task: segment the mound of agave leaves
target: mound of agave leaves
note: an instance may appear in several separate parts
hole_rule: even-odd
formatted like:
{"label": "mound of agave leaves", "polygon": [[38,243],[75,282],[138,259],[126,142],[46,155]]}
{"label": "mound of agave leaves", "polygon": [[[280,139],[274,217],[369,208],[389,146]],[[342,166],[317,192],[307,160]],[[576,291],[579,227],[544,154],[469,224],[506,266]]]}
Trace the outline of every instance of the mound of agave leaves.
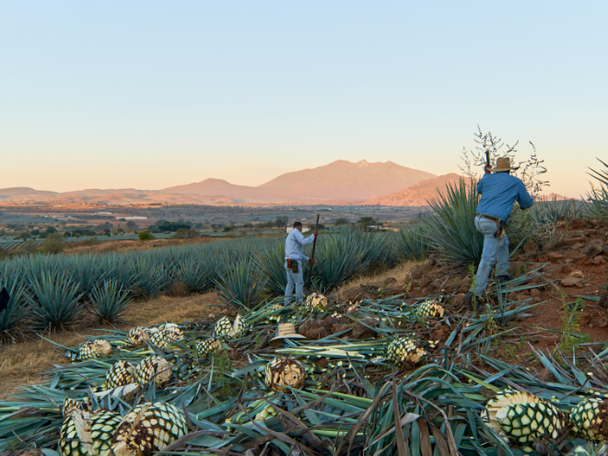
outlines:
{"label": "mound of agave leaves", "polygon": [[[525,317],[532,304],[501,302],[499,312],[457,314],[450,302],[444,302],[445,312],[428,315],[428,302],[404,302],[399,296],[326,309],[284,308],[268,302],[258,310],[240,314],[247,330],[217,335],[212,321],[150,329],[153,334],[170,327],[181,335],[156,346],[148,339],[134,339],[121,330],[101,337],[112,345],[112,352],[51,369],[46,384],[25,386],[9,400],[0,402],[0,452],[17,452],[40,447],[48,456],[57,453],[64,420],[61,409],[66,398],[88,401],[94,417],[107,410],[121,430],[129,426],[128,417],[148,409],[146,422],[157,423],[154,410],[182,419],[186,427],[167,440],[167,434],[145,429],[150,439],[164,437],[164,454],[239,455],[243,454],[370,455],[428,455],[521,454],[541,449],[563,455],[580,444],[590,448],[604,440],[601,428],[608,374],[603,362],[608,352],[576,359],[533,352],[544,368],[551,372],[556,381],[547,383],[532,369],[507,364],[487,355],[492,339],[506,341],[518,328],[507,326],[512,319]],[[310,318],[320,319],[329,316],[369,327],[377,336],[366,340],[350,339],[348,328],[319,340],[287,339],[273,342],[277,321],[292,321],[297,325]],[[399,337],[425,349],[426,355],[414,365],[390,361],[386,348]],[[491,421],[485,404],[505,390],[527,392],[534,402],[495,410]],[[566,423],[550,434],[536,431],[541,420],[526,419],[529,410],[540,413],[547,408]],[[508,433],[522,425],[536,429],[530,439],[518,440]],[[119,448],[125,433],[95,448]],[[447,337],[432,341],[433,331],[442,326]],[[516,281],[501,290],[505,294],[523,284]],[[286,372],[293,379],[277,386]],[[127,380],[111,383],[112,376]],[[272,372],[278,364],[284,371]],[[133,375],[138,370],[148,374]]]}

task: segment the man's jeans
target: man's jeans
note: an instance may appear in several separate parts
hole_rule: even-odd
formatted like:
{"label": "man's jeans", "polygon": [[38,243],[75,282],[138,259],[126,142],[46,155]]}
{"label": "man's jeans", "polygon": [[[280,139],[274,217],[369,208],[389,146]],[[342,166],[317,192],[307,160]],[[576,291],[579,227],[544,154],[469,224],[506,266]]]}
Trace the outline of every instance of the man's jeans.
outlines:
{"label": "man's jeans", "polygon": [[287,306],[291,304],[292,295],[295,287],[296,295],[296,301],[299,305],[303,300],[303,284],[304,286],[302,263],[298,261],[298,273],[293,273],[287,266],[285,262],[285,267],[287,275],[287,285],[285,291],[284,305]]}
{"label": "man's jeans", "polygon": [[493,237],[497,230],[496,222],[480,217],[475,217],[475,226],[484,236],[484,244],[482,258],[476,276],[476,287],[475,291],[476,295],[481,297],[484,294],[492,268],[496,263],[496,276],[504,275],[508,275],[509,259],[509,242],[506,233],[502,239]]}

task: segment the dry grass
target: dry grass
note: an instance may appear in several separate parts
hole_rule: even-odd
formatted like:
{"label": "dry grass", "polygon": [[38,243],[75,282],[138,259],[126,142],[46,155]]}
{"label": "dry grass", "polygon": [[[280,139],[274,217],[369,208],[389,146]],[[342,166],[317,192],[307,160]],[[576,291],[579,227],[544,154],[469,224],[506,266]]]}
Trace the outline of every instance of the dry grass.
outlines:
{"label": "dry grass", "polygon": [[[38,383],[44,379],[40,374],[51,368],[53,364],[66,365],[70,361],[63,355],[63,350],[44,340],[37,338],[10,344],[3,344],[0,348],[0,398],[4,398],[17,390],[18,386]],[[211,293],[182,297],[168,297],[164,296],[151,300],[132,303],[124,317],[124,321],[117,325],[117,329],[126,330],[135,325],[152,325],[167,322],[181,323],[188,321],[196,321],[206,318],[215,319],[217,315],[229,313],[230,309],[224,308],[216,293]],[[103,334],[98,331],[92,331],[93,327],[89,325],[77,328],[73,331],[64,331],[45,336],[59,344],[68,347],[74,347],[87,340],[87,336]],[[94,329],[102,329],[96,325]]]}
{"label": "dry grass", "polygon": [[407,274],[409,273],[413,266],[420,263],[414,262],[408,262],[376,274],[361,276],[346,283],[337,289],[334,293],[334,297],[339,301],[344,301],[348,300],[347,293],[350,290],[365,286],[370,286],[381,287],[387,279],[393,278],[397,280],[397,285],[400,286],[404,284],[407,278]]}

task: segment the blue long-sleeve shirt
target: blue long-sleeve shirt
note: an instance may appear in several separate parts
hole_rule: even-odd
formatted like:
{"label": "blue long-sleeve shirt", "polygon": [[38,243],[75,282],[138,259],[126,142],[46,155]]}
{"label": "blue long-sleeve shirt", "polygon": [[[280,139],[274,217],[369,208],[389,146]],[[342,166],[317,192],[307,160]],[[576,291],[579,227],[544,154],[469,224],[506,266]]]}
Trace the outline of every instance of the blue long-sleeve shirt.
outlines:
{"label": "blue long-sleeve shirt", "polygon": [[505,172],[486,174],[481,178],[477,184],[477,192],[482,195],[476,212],[500,218],[502,221],[508,221],[515,201],[524,209],[531,207],[534,203],[534,199],[528,193],[523,183],[520,179]]}
{"label": "blue long-sleeve shirt", "polygon": [[296,260],[300,262],[306,262],[310,259],[304,255],[302,251],[303,246],[312,243],[315,237],[313,233],[311,236],[305,238],[301,232],[298,229],[294,228],[287,237],[285,247],[285,259],[291,258],[292,260]]}

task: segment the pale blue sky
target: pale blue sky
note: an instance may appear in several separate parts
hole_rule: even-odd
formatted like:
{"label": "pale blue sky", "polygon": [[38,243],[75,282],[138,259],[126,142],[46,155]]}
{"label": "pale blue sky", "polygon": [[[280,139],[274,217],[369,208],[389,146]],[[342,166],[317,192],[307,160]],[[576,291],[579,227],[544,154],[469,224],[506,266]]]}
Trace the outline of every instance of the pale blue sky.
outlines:
{"label": "pale blue sky", "polygon": [[462,146],[472,147],[477,122],[510,142],[532,140],[550,169],[551,190],[574,196],[587,190],[586,166],[594,166],[596,156],[608,159],[605,131],[608,124],[607,2],[512,1],[508,2],[300,1],[97,1],[4,1],[0,8],[0,187],[19,186],[62,191],[86,188],[159,188],[217,177],[239,184],[257,185],[287,171],[327,164],[335,159],[387,161],[440,174],[456,171]]}

